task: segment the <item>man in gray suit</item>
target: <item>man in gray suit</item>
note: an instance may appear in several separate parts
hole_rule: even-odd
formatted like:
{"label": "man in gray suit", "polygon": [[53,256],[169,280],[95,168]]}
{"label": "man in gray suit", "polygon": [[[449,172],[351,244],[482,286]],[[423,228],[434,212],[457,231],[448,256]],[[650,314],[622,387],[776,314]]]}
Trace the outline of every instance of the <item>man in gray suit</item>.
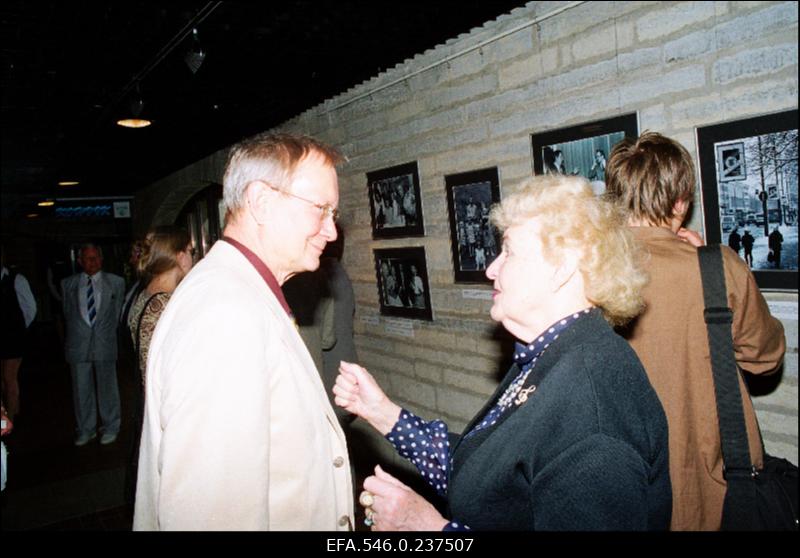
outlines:
{"label": "man in gray suit", "polygon": [[[77,424],[75,446],[83,446],[96,437],[97,417],[96,409],[99,403],[102,431],[101,444],[109,444],[115,441],[119,432],[121,417],[116,367],[117,351],[117,325],[124,297],[124,278],[102,271],[103,254],[97,245],[86,244],[81,247],[78,259],[83,271],[64,279],[61,284],[66,328],[65,355],[71,369],[74,410]],[[95,396],[95,376],[97,389],[97,400]]]}

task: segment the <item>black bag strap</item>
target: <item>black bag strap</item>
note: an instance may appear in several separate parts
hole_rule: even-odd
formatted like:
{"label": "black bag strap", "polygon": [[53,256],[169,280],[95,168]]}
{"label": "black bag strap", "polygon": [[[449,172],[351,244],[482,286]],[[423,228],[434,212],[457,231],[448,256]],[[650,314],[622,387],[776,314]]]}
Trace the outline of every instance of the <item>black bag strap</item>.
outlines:
{"label": "black bag strap", "polygon": [[729,476],[752,475],[756,473],[750,458],[749,448],[739,381],[739,373],[735,357],[732,335],[732,321],[733,313],[728,305],[722,256],[719,245],[699,247],[698,253],[705,305],[704,315],[707,328],[721,440],[722,453],[726,480]]}

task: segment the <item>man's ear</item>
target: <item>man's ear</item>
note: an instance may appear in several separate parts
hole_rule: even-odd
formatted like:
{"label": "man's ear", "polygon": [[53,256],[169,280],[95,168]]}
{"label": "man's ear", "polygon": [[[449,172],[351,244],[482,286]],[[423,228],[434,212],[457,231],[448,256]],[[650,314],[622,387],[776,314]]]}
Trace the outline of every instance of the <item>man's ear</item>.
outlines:
{"label": "man's ear", "polygon": [[270,205],[268,202],[270,194],[274,191],[262,182],[257,180],[249,183],[246,187],[245,192],[246,208],[247,212],[254,220],[259,225],[263,225],[267,220],[267,215]]}

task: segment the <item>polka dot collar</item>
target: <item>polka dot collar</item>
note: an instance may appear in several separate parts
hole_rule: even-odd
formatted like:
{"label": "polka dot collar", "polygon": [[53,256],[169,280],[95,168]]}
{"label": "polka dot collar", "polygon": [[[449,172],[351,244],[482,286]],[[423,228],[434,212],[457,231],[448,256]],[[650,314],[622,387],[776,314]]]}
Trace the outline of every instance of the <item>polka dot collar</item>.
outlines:
{"label": "polka dot collar", "polygon": [[576,320],[590,313],[591,308],[588,308],[563,318],[556,322],[546,329],[530,343],[526,343],[516,342],[513,359],[515,363],[521,369],[536,359],[559,337],[560,333],[566,329]]}

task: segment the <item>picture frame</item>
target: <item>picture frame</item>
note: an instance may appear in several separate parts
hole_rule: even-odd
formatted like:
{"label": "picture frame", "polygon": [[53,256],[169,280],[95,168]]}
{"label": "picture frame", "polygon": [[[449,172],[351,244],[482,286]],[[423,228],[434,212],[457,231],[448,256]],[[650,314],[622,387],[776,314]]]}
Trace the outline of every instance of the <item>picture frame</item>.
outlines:
{"label": "picture frame", "polygon": [[625,138],[635,139],[639,135],[638,118],[636,112],[611,118],[531,135],[533,170],[535,175],[552,174],[581,175],[591,181],[593,190],[598,195],[605,193],[605,165],[615,144]]}
{"label": "picture frame", "polygon": [[418,163],[415,161],[366,173],[369,205],[371,214],[372,239],[424,236],[424,225],[422,209]]}
{"label": "picture frame", "polygon": [[[797,219],[798,203],[798,110],[785,111],[697,128],[696,133],[698,152],[705,237],[708,244],[719,243],[730,246],[749,264],[759,287],[764,290],[798,291]],[[733,162],[724,159],[739,156],[742,170],[725,171],[733,168]],[[745,230],[749,238],[745,240]]]}
{"label": "picture frame", "polygon": [[500,252],[502,242],[500,233],[489,221],[489,211],[492,205],[500,201],[499,171],[497,167],[493,167],[444,176],[450,225],[454,276],[455,283],[490,283],[484,272]]}
{"label": "picture frame", "polygon": [[380,313],[383,315],[433,321],[425,251],[424,247],[410,247],[406,248],[373,249],[380,308]]}

